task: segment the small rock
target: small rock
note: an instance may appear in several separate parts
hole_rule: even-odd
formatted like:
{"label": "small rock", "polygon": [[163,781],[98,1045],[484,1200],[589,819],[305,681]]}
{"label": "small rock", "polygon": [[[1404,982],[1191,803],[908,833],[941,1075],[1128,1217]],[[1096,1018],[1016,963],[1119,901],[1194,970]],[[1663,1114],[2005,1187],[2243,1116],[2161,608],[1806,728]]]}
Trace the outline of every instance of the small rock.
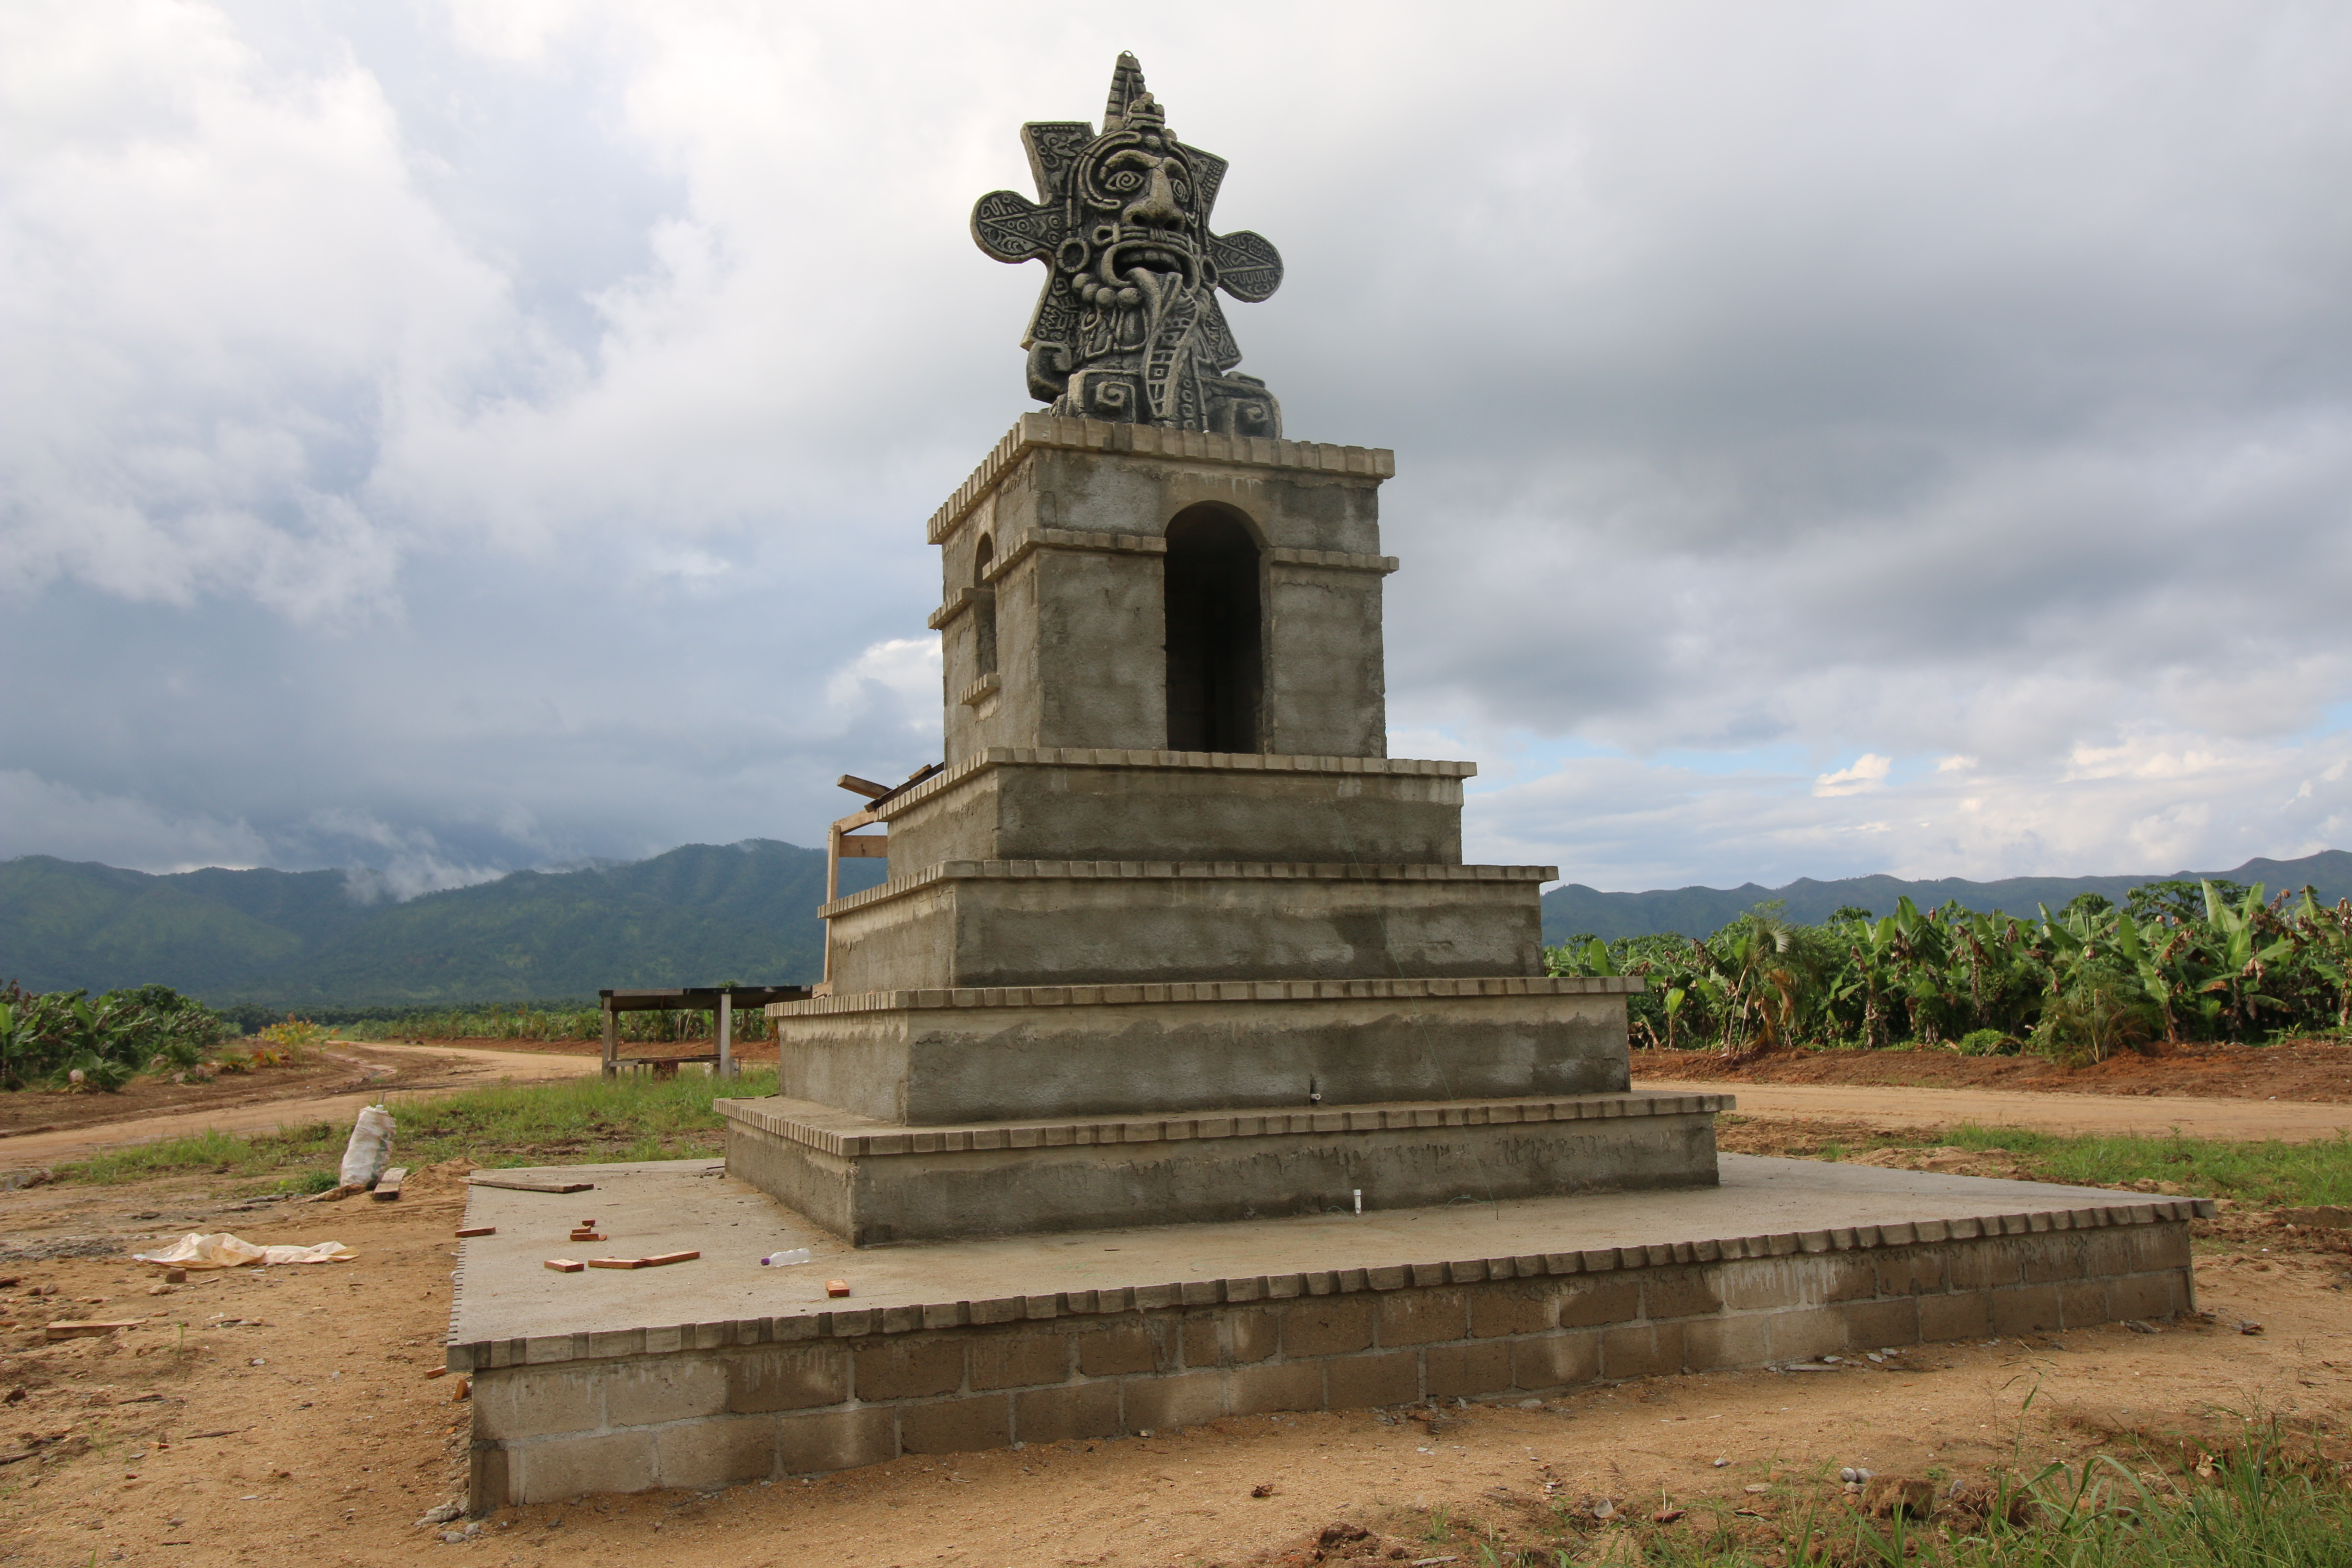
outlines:
{"label": "small rock", "polygon": [[2237,1331],[2244,1335],[2259,1335],[2264,1332],[2264,1328],[2261,1323],[2249,1321],[2242,1321],[2237,1324]]}
{"label": "small rock", "polygon": [[2144,1321],[2136,1320],[2127,1320],[2123,1321],[2122,1326],[2130,1331],[2141,1334],[2153,1334],[2158,1331],[2151,1325]]}
{"label": "small rock", "polygon": [[1543,1401],[1539,1398],[1530,1398],[1519,1402],[1519,1408],[1526,1409],[1539,1409],[1543,1407]]}
{"label": "small rock", "polygon": [[462,1514],[463,1507],[457,1500],[447,1500],[429,1510],[415,1521],[415,1528],[428,1528],[453,1521]]}
{"label": "small rock", "polygon": [[1731,1462],[1727,1458],[1718,1457],[1712,1461],[1713,1467],[1717,1468],[1727,1468]]}
{"label": "small rock", "polygon": [[1255,1499],[1265,1499],[1276,1495],[1276,1488],[1272,1482],[1255,1484],[1251,1489],[1250,1496]]}

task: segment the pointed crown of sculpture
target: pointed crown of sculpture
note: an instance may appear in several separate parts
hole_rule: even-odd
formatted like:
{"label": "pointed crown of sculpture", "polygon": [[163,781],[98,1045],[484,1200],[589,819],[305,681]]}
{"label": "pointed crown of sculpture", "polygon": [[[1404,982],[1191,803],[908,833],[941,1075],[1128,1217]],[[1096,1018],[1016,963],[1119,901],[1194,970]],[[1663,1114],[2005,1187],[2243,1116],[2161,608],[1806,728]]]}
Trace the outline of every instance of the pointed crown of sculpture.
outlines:
{"label": "pointed crown of sculpture", "polygon": [[1271,297],[1282,280],[1282,262],[1274,246],[1254,232],[1213,235],[1209,225],[1226,161],[1175,139],[1132,54],[1119,56],[1100,132],[1087,122],[1030,122],[1021,131],[1040,200],[999,189],[975,204],[971,230],[981,249],[1002,262],[1045,260],[1049,275],[1024,337],[1030,393],[1058,414],[1244,436],[1279,436],[1279,405],[1261,380],[1232,372],[1242,357],[1216,296],[1217,289],[1251,303]]}

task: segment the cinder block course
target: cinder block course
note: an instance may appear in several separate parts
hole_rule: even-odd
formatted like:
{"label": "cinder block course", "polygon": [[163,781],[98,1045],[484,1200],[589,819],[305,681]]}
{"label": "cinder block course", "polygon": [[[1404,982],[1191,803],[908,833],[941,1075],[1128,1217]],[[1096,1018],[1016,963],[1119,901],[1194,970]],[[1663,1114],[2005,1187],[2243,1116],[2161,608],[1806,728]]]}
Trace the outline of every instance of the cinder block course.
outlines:
{"label": "cinder block course", "polygon": [[1351,1298],[1323,1298],[1303,1300],[1285,1312],[1281,1327],[1281,1349],[1286,1357],[1328,1356],[1365,1350],[1373,1344],[1375,1314],[1373,1300],[1360,1296]]}
{"label": "cinder block course", "polygon": [[2035,1284],[2064,1284],[2082,1280],[2086,1274],[2083,1239],[2074,1233],[2051,1233],[2033,1236],[2030,1244],[2021,1248],[2021,1275],[2025,1282]]}
{"label": "cinder block course", "polygon": [[1938,1249],[1915,1246],[1902,1246],[1877,1251],[1870,1256],[1875,1277],[1875,1294],[1882,1297],[1938,1294],[1949,1288],[1948,1263]]}
{"label": "cinder block course", "polygon": [[2063,1326],[2058,1289],[2053,1286],[2019,1286],[1990,1292],[1988,1299],[1992,1333],[2004,1336],[2053,1330]]}
{"label": "cinder block course", "polygon": [[660,1428],[655,1435],[655,1467],[657,1485],[667,1488],[710,1489],[768,1479],[776,1474],[779,1419],[773,1415],[740,1415],[677,1423]]}
{"label": "cinder block course", "polygon": [[1265,1361],[1276,1354],[1280,1348],[1282,1311],[1276,1310],[1229,1310],[1224,1314],[1226,1355],[1231,1364],[1246,1365]]}
{"label": "cinder block course", "polygon": [[510,1453],[510,1465],[520,1472],[509,1484],[528,1500],[551,1500],[600,1492],[631,1492],[650,1489],[656,1483],[653,1435],[649,1431],[634,1430],[598,1435],[548,1438],[527,1443]]}
{"label": "cinder block course", "polygon": [[1014,1439],[1028,1444],[1109,1436],[1121,1430],[1120,1384],[1108,1380],[1017,1392],[1013,1396]]}
{"label": "cinder block course", "polygon": [[1956,1291],[1948,1294],[1918,1298],[1921,1341],[1930,1342],[1983,1336],[1990,1331],[1990,1305],[1987,1294],[1978,1291]]}
{"label": "cinder block course", "polygon": [[[779,1474],[785,1475],[818,1474],[883,1462],[898,1456],[898,1449],[895,1410],[885,1405],[781,1415],[777,1420]],[[562,1493],[534,1494],[532,1500],[551,1500]]]}
{"label": "cinder block course", "polygon": [[969,1387],[975,1392],[1058,1384],[1069,1376],[1070,1336],[1038,1327],[977,1338],[969,1349]]}
{"label": "cinder block course", "polygon": [[904,1404],[898,1407],[900,1447],[908,1453],[936,1453],[967,1451],[1004,1447],[1011,1442],[1011,1397],[1001,1393],[949,1400]]}
{"label": "cinder block course", "polygon": [[1378,1343],[1386,1348],[1462,1339],[1468,1330],[1468,1306],[1465,1290],[1454,1287],[1395,1291],[1378,1298]]}
{"label": "cinder block course", "polygon": [[1333,1358],[1326,1365],[1326,1389],[1329,1406],[1335,1409],[1365,1408],[1412,1402],[1421,1397],[1419,1355],[1412,1350],[1399,1350]]}
{"label": "cinder block course", "polygon": [[474,1434],[478,1438],[513,1439],[598,1430],[603,1425],[604,1370],[602,1366],[574,1365],[490,1371],[476,1374],[471,1394]]}
{"label": "cinder block course", "polygon": [[1681,1323],[1623,1326],[1602,1331],[1601,1362],[1603,1373],[1612,1379],[1664,1375],[1684,1371],[1684,1329]]}
{"label": "cinder block course", "polygon": [[1916,1300],[1906,1298],[1898,1300],[1847,1302],[1835,1309],[1845,1333],[1845,1349],[1865,1351],[1884,1346],[1906,1346],[1919,1342],[1919,1316]]}
{"label": "cinder block course", "polygon": [[1424,1392],[1431,1398],[1469,1397],[1503,1392],[1513,1387],[1512,1346],[1507,1342],[1496,1341],[1464,1345],[1434,1345],[1423,1352]]}
{"label": "cinder block course", "polygon": [[1544,1390],[1581,1385],[1591,1383],[1600,1376],[1600,1331],[1563,1332],[1512,1342],[1514,1386],[1529,1390]]}
{"label": "cinder block course", "polygon": [[950,1332],[934,1335],[861,1341],[856,1346],[854,1384],[856,1396],[863,1402],[940,1395],[953,1393],[962,1386],[965,1343]]}
{"label": "cinder block course", "polygon": [[1310,1361],[1253,1364],[1238,1367],[1228,1375],[1226,1409],[1228,1414],[1240,1415],[1320,1409],[1325,1406],[1325,1369],[1323,1363]]}
{"label": "cinder block course", "polygon": [[1162,1370],[1162,1355],[1152,1326],[1140,1322],[1121,1322],[1101,1330],[1085,1331],[1076,1335],[1078,1369],[1087,1377],[1106,1377],[1127,1373],[1146,1373]]}
{"label": "cinder block course", "polygon": [[622,1362],[604,1379],[606,1425],[615,1429],[719,1415],[727,1408],[729,1389],[726,1367],[715,1357],[683,1353],[668,1357],[635,1359]]}
{"label": "cinder block course", "polygon": [[1772,1359],[1768,1331],[1769,1317],[1759,1314],[1721,1315],[1684,1323],[1685,1365],[1695,1372],[1758,1365]]}
{"label": "cinder block course", "polygon": [[2089,1280],[2058,1285],[2060,1314],[2063,1327],[2077,1328],[2113,1321],[2107,1281]]}
{"label": "cinder block course", "polygon": [[738,1413],[774,1412],[838,1404],[848,1396],[848,1355],[839,1344],[817,1343],[740,1350],[727,1356],[724,1364],[728,1382],[727,1410]]}
{"label": "cinder block course", "polygon": [[1821,1300],[1825,1288],[1822,1261],[1809,1258],[1785,1257],[1759,1258],[1751,1258],[1724,1268],[1720,1290],[1725,1306],[1733,1310],[1780,1310],[1813,1304]]}
{"label": "cinder block course", "polygon": [[1531,1283],[1490,1286],[1472,1291],[1469,1296],[1469,1332],[1475,1338],[1496,1338],[1549,1331],[1557,1326],[1560,1292],[1558,1286],[1547,1280]]}
{"label": "cinder block course", "polygon": [[1643,1271],[1641,1278],[1643,1316],[1654,1321],[1710,1315],[1723,1310],[1719,1268],[1674,1267]]}
{"label": "cinder block course", "polygon": [[1227,1374],[1220,1371],[1188,1372],[1163,1377],[1129,1379],[1121,1385],[1126,1428],[1136,1431],[1169,1429],[1202,1424],[1227,1413]]}
{"label": "cinder block course", "polygon": [[[2108,1281],[2105,1291],[2107,1317],[2098,1320],[2084,1318],[2082,1322],[2167,1317],[2188,1308],[2179,1276],[2173,1274],[2135,1274]],[[2078,1324],[2070,1305],[2067,1321],[2070,1328]]]}
{"label": "cinder block course", "polygon": [[1627,1321],[1640,1314],[1640,1283],[1638,1279],[1615,1273],[1597,1276],[1572,1276],[1566,1281],[1558,1300],[1558,1321],[1562,1328],[1590,1327]]}

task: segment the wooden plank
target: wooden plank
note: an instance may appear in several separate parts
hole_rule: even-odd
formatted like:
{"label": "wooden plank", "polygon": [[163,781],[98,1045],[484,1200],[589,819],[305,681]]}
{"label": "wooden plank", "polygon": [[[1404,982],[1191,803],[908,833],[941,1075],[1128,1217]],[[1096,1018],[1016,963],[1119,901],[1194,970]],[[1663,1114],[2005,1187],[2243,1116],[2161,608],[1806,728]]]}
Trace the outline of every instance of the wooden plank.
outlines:
{"label": "wooden plank", "polygon": [[634,1258],[604,1258],[586,1259],[586,1267],[595,1268],[616,1269],[635,1269],[645,1266],[645,1259]]}
{"label": "wooden plank", "polygon": [[844,858],[887,858],[887,834],[856,837],[844,837],[839,841],[839,856]]}
{"label": "wooden plank", "polygon": [[461,1239],[496,1235],[496,1226],[487,1225],[460,1227],[456,1232],[457,1237]]}
{"label": "wooden plank", "polygon": [[591,1190],[596,1185],[592,1182],[529,1175],[495,1173],[486,1174],[478,1172],[468,1176],[468,1184],[509,1190],[559,1194]]}
{"label": "wooden plank", "polygon": [[689,1249],[649,1256],[638,1261],[642,1267],[659,1267],[698,1259],[700,1255],[698,1250]]}
{"label": "wooden plank", "polygon": [[379,1178],[370,1195],[376,1201],[392,1201],[399,1198],[404,1182],[408,1171],[406,1167],[394,1166],[387,1168]]}
{"label": "wooden plank", "polygon": [[845,773],[837,781],[837,787],[866,797],[877,799],[893,794],[893,787]]}
{"label": "wooden plank", "polygon": [[552,1258],[543,1260],[543,1267],[552,1271],[570,1273],[583,1272],[586,1265],[575,1260],[558,1258]]}
{"label": "wooden plank", "polygon": [[56,1321],[45,1325],[46,1337],[52,1342],[81,1337],[93,1337],[140,1326],[145,1320],[116,1320],[112,1321]]}

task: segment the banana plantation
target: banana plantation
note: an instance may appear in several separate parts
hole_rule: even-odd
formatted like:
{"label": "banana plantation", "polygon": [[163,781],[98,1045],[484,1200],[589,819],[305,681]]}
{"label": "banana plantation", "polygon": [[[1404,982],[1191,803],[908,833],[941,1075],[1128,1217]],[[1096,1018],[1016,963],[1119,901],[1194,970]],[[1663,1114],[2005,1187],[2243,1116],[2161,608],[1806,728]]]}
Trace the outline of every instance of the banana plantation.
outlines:
{"label": "banana plantation", "polygon": [[1922,912],[1907,897],[1887,916],[1848,907],[1818,926],[1787,922],[1773,905],[1760,906],[1704,940],[1663,934],[1609,942],[1580,936],[1547,953],[1551,974],[1643,976],[1648,990],[1629,999],[1636,1047],[1716,1049],[1735,1060],[1787,1047],[1882,1047],[1909,1041],[1980,1055],[2032,1050],[2076,1065],[2102,1060],[2116,1052],[2198,1040],[2258,1041],[2352,1031],[2352,900],[2322,907],[2308,889],[2267,899],[2263,887],[2212,881],[2159,881],[2133,889],[2122,906],[2088,893],[2054,913],[2043,905],[2033,917],[1971,911],[1955,903]]}
{"label": "banana plantation", "polygon": [[109,992],[92,999],[83,992],[29,993],[12,981],[0,987],[0,1089],[72,1085],[115,1090],[139,1072],[195,1067],[236,1032],[222,1016],[165,986],[155,984]]}

